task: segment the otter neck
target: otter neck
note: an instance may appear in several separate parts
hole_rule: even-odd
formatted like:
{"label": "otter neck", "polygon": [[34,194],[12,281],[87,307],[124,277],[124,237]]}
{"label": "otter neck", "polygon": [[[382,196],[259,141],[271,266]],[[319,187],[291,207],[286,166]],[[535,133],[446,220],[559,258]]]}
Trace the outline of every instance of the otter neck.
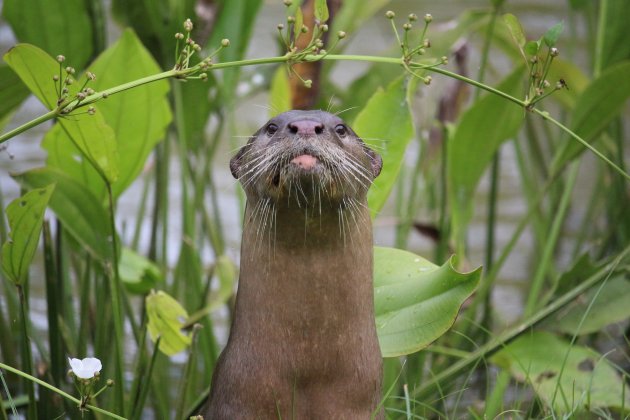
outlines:
{"label": "otter neck", "polygon": [[[249,199],[245,216],[241,260],[241,270],[237,297],[234,329],[244,328],[277,335],[277,325],[288,326],[287,337],[277,337],[281,339],[297,335],[290,333],[291,327],[300,330],[298,336],[312,328],[325,340],[328,333],[337,335],[344,324],[355,329],[358,324],[374,323],[372,272],[372,255],[373,251],[370,215],[365,198],[359,205],[344,208],[337,206],[298,206],[293,203],[278,200],[273,208],[263,211],[274,213],[266,223],[258,216],[264,203]],[[245,301],[248,308],[238,308]],[[278,311],[278,305],[282,305],[284,309]],[[276,328],[273,332],[265,330]]]}

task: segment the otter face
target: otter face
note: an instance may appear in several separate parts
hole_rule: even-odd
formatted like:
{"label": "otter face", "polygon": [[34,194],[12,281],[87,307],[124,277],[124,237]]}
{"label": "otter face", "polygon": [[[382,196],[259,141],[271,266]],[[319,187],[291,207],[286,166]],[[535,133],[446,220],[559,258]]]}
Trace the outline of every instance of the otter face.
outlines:
{"label": "otter face", "polygon": [[247,193],[276,200],[291,196],[311,202],[325,198],[332,201],[340,201],[346,198],[358,199],[364,197],[370,185],[380,172],[382,165],[382,158],[369,148],[339,117],[323,111],[289,111],[274,117],[253,135],[248,142],[230,161],[231,172],[242,184]]}

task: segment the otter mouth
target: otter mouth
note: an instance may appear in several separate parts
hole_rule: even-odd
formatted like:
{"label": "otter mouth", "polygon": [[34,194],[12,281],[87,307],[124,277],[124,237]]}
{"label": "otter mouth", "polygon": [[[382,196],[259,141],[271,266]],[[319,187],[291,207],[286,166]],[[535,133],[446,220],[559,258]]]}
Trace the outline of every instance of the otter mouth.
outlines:
{"label": "otter mouth", "polygon": [[276,188],[280,186],[282,177],[291,174],[299,177],[316,173],[323,162],[319,156],[311,151],[307,150],[303,150],[299,152],[292,155],[292,156],[284,168],[279,168],[274,174],[271,180],[271,182]]}

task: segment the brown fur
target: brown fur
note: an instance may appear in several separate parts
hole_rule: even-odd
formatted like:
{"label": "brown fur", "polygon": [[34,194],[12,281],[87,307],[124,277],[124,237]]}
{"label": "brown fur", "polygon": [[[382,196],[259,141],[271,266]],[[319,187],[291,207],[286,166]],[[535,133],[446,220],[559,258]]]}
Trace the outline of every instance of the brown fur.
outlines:
{"label": "brown fur", "polygon": [[[202,412],[206,419],[369,419],[381,399],[382,365],[374,318],[372,274],[372,230],[366,195],[372,180],[380,172],[381,158],[373,152],[348,128],[345,136],[337,134],[334,128],[343,123],[337,116],[318,111],[290,111],[271,120],[278,130],[270,135],[269,123],[258,131],[231,161],[232,173],[244,184],[247,200],[241,254],[241,268],[234,320],[227,345],[216,365],[209,402]],[[321,123],[323,128],[320,134],[291,133],[290,123],[307,120]],[[320,164],[310,171],[302,170],[290,160],[304,153],[317,157]],[[353,166],[350,172],[338,172],[343,165]],[[336,160],[342,154],[351,160]]]}

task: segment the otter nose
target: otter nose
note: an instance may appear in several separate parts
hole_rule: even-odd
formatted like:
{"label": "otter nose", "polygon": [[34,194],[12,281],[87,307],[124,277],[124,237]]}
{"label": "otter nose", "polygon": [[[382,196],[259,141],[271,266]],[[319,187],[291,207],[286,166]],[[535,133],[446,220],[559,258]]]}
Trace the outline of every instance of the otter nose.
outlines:
{"label": "otter nose", "polygon": [[310,135],[317,134],[322,134],[324,127],[323,123],[317,121],[309,120],[297,120],[299,121],[294,121],[288,124],[288,128],[291,133],[296,134]]}

